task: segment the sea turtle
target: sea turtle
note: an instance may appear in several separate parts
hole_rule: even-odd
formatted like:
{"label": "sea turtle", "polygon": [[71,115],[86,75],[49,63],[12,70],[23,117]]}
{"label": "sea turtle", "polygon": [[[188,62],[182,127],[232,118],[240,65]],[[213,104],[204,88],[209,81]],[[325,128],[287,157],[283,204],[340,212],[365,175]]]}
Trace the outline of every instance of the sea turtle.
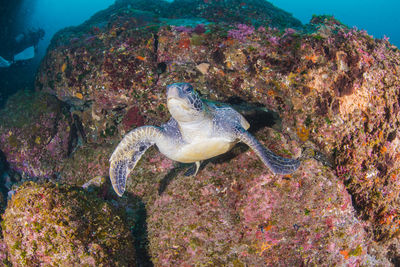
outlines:
{"label": "sea turtle", "polygon": [[276,155],[266,148],[254,137],[247,130],[250,125],[243,116],[227,104],[218,103],[202,99],[189,83],[175,83],[167,87],[167,105],[172,117],[169,121],[159,127],[153,126],[144,126],[136,128],[126,134],[113,153],[110,159],[110,178],[114,189],[120,197],[124,193],[127,177],[147,149],[155,143],[159,151],[172,160],[184,163],[196,163],[186,175],[195,175],[199,169],[201,161],[228,152],[237,142],[243,142],[253,149],[263,162],[274,174],[290,174],[300,166],[300,160],[284,158]]}

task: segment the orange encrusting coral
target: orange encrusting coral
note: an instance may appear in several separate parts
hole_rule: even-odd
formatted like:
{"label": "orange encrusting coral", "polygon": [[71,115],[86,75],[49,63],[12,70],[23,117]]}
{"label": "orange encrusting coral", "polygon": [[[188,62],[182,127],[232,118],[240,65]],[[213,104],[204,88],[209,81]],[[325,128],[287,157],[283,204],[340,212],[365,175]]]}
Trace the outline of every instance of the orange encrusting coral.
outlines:
{"label": "orange encrusting coral", "polygon": [[309,129],[308,129],[302,125],[303,126],[298,127],[297,130],[297,136],[298,136],[300,140],[304,142],[308,140],[310,133]]}

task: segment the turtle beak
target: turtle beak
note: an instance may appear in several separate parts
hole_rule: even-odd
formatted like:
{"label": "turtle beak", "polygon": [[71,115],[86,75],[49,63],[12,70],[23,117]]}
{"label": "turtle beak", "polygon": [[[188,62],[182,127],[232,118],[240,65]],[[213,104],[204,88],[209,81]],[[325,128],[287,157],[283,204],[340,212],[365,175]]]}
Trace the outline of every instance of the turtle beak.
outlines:
{"label": "turtle beak", "polygon": [[178,85],[174,84],[167,86],[167,99],[168,101],[172,99],[176,99],[177,100],[182,98],[180,94],[180,87]]}
{"label": "turtle beak", "polygon": [[176,84],[172,84],[172,85],[167,86],[167,97],[168,99],[173,98],[177,98],[179,95],[177,86],[174,85]]}
{"label": "turtle beak", "polygon": [[185,101],[184,101],[180,98],[172,97],[168,97],[167,102],[167,103],[169,110],[173,109],[174,108],[178,108],[178,107],[186,111],[188,111],[192,109],[187,105]]}

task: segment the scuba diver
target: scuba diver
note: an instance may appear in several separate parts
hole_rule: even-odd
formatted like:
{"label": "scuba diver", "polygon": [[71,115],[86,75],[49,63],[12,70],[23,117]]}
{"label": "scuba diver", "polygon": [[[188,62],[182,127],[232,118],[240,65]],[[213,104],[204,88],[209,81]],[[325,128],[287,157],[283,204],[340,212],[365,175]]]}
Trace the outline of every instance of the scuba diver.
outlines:
{"label": "scuba diver", "polygon": [[43,29],[40,28],[36,30],[29,30],[28,32],[22,33],[16,36],[12,43],[9,47],[8,55],[3,55],[11,60],[8,60],[0,56],[0,69],[1,67],[5,68],[10,66],[16,62],[30,59],[34,58],[38,51],[38,45],[39,41],[43,39],[45,33]]}

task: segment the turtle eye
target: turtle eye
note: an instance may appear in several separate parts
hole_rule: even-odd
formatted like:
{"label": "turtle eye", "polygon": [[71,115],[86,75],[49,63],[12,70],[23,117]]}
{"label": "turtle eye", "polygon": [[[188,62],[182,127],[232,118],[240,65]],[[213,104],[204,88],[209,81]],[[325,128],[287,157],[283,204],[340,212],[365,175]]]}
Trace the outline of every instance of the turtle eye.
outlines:
{"label": "turtle eye", "polygon": [[188,93],[191,91],[192,91],[192,86],[189,85],[191,84],[184,84],[182,90],[183,92]]}

